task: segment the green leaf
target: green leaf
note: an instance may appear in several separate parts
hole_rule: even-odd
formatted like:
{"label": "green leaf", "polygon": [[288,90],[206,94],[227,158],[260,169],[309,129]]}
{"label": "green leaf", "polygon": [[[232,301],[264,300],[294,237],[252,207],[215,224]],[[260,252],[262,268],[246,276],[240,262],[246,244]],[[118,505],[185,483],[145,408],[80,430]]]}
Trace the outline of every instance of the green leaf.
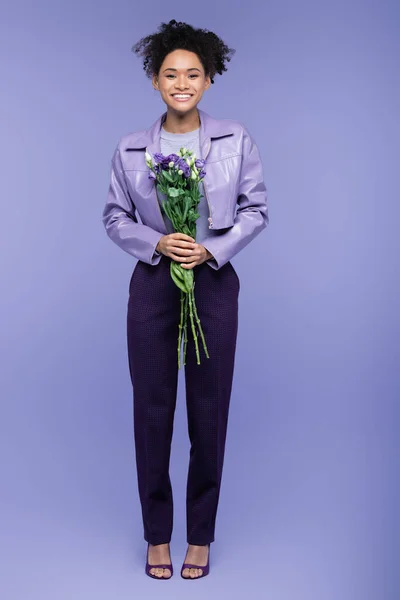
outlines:
{"label": "green leaf", "polygon": [[168,171],[164,170],[162,172],[164,178],[171,183],[174,183],[174,179]]}
{"label": "green leaf", "polygon": [[165,201],[163,201],[163,206],[165,213],[171,221],[171,212],[169,203]]}
{"label": "green leaf", "polygon": [[200,216],[200,214],[193,211],[194,212],[191,212],[189,211],[188,219],[189,223],[194,223]]}
{"label": "green leaf", "polygon": [[168,187],[168,195],[174,198],[178,197],[180,194],[180,190],[174,187],[170,187],[169,189]]}
{"label": "green leaf", "polygon": [[182,218],[182,212],[179,205],[177,203],[175,206],[175,211],[177,215],[178,215],[181,220]]}
{"label": "green leaf", "polygon": [[184,210],[182,220],[183,218],[183,222],[185,222],[187,217],[188,212],[191,203],[190,198],[186,197],[184,199]]}

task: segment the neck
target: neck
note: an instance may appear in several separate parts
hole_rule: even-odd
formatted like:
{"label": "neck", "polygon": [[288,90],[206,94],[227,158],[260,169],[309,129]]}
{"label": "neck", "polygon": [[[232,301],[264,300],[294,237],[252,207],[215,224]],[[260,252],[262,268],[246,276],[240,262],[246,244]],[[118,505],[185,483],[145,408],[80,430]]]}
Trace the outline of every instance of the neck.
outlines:
{"label": "neck", "polygon": [[166,131],[170,133],[187,133],[196,129],[200,127],[200,119],[199,114],[196,108],[187,113],[183,114],[179,114],[173,111],[168,108],[166,117],[163,126]]}

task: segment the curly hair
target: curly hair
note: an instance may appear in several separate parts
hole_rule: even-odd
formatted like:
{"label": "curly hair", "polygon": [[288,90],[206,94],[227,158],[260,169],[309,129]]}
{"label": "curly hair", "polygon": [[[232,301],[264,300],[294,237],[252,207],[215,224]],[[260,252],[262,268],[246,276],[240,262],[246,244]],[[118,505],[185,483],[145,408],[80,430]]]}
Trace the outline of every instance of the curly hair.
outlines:
{"label": "curly hair", "polygon": [[210,76],[213,85],[215,73],[221,74],[227,70],[226,64],[236,51],[230,48],[214,33],[205,29],[195,28],[188,24],[171,20],[168,24],[163,23],[158,27],[158,32],[147,36],[140,40],[132,47],[132,51],[143,58],[143,68],[149,78],[154,74],[158,74],[165,57],[171,52],[178,49],[184,49],[196,53],[204,69],[206,76]]}

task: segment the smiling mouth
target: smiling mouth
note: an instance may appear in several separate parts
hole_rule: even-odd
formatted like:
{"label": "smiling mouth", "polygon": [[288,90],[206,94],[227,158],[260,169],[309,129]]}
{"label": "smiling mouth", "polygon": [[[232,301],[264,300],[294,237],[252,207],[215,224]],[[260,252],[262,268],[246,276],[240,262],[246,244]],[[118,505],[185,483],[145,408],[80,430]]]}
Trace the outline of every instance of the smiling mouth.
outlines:
{"label": "smiling mouth", "polygon": [[185,101],[189,100],[192,96],[192,94],[172,94],[172,97],[177,101]]}

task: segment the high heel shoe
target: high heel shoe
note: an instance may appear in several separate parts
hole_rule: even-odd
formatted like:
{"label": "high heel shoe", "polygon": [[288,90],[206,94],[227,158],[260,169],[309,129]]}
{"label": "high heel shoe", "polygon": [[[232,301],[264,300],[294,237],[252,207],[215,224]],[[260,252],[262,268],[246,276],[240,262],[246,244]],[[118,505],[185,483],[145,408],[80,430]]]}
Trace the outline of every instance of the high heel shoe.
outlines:
{"label": "high heel shoe", "polygon": [[[171,578],[173,575],[173,568],[172,564],[164,564],[150,565],[148,561],[149,544],[148,542],[147,553],[146,564],[145,571],[148,576],[152,578],[163,580],[167,580]],[[156,568],[169,569],[171,573],[171,577],[166,577],[162,576],[160,577],[149,572],[152,568]]]}
{"label": "high heel shoe", "polygon": [[[206,566],[194,565],[196,564],[183,563],[181,570],[181,577],[184,579],[191,580],[195,580],[204,577],[209,574],[210,568],[210,544],[208,544],[208,557]],[[192,568],[195,569],[202,569],[202,575],[194,577],[187,577],[183,576],[183,570],[187,568],[188,569]]]}

